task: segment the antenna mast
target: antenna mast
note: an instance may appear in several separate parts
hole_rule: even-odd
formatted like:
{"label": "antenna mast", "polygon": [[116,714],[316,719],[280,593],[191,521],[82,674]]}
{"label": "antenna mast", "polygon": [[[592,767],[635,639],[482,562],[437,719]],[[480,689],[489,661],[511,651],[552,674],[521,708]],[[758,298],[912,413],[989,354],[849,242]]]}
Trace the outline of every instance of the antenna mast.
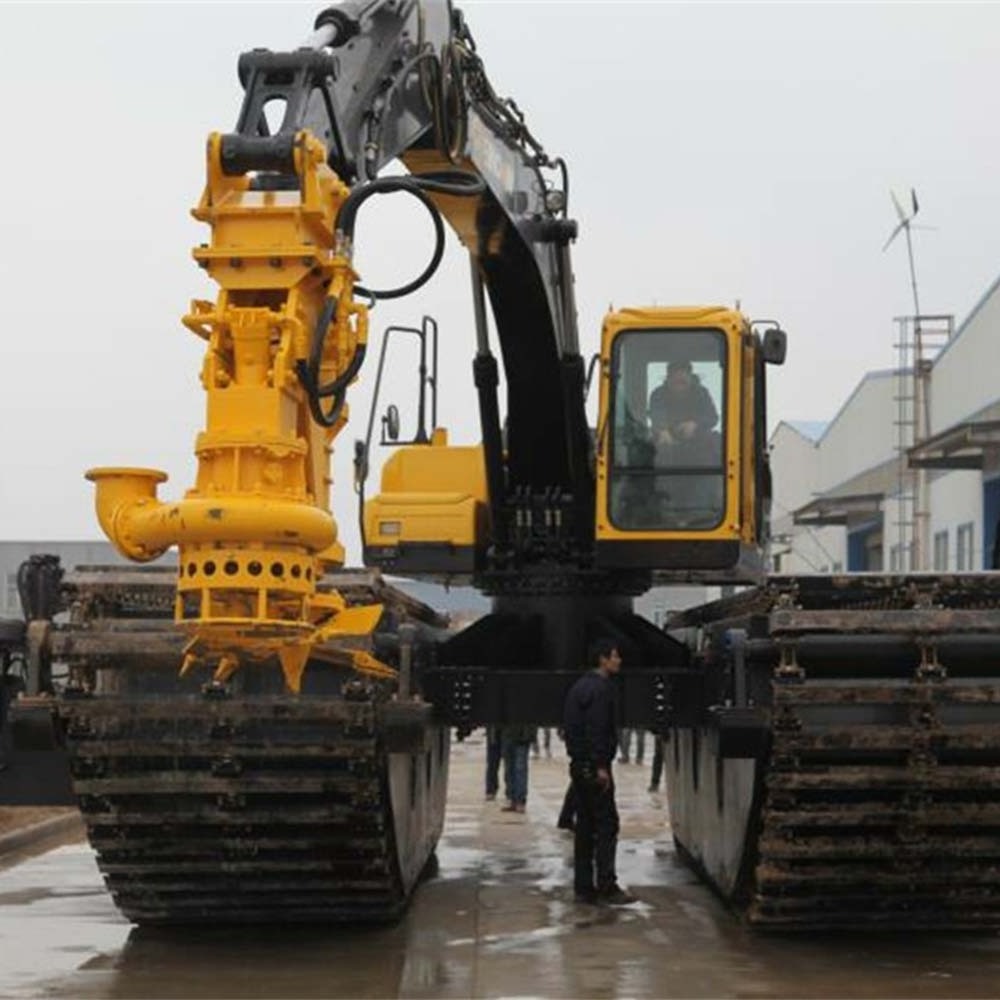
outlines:
{"label": "antenna mast", "polygon": [[929,483],[925,469],[909,469],[907,452],[930,435],[930,377],[933,357],[950,338],[953,324],[951,316],[925,316],[921,313],[911,234],[913,220],[920,210],[915,190],[911,188],[910,209],[905,210],[894,192],[889,192],[899,220],[883,247],[884,253],[902,230],[905,234],[914,312],[912,316],[897,317],[898,340],[896,346],[899,352],[896,377],[897,483],[896,510],[897,543],[890,548],[890,570],[896,572],[930,570],[930,538]]}
{"label": "antenna mast", "polygon": [[919,324],[921,313],[920,309],[911,234],[911,224],[920,209],[915,189],[911,188],[911,209],[908,215],[893,191],[889,192],[899,220],[883,247],[884,253],[902,230],[905,232],[912,292],[914,305],[914,317],[919,338]]}

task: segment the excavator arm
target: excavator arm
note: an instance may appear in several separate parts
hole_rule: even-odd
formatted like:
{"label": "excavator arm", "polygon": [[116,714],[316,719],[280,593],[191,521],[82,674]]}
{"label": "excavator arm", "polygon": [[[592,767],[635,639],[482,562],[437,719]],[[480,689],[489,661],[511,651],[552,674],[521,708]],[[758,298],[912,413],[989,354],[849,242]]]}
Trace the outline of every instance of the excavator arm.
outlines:
{"label": "excavator arm", "polygon": [[[577,562],[589,551],[593,530],[593,452],[584,409],[584,368],[579,349],[569,245],[576,235],[576,224],[567,217],[568,173],[562,160],[550,158],[528,130],[515,103],[497,98],[461,13],[442,0],[411,2],[344,3],[321,12],[308,46],[285,54],[256,49],[240,58],[240,76],[247,90],[236,132],[222,138],[223,160],[233,171],[269,171],[272,185],[291,172],[295,136],[304,129],[327,144],[329,166],[352,187],[352,206],[342,210],[339,237],[348,256],[353,248],[355,207],[373,194],[409,190],[446,219],[470,253],[477,342],[474,376],[478,392],[493,559],[501,566],[519,557],[516,524],[533,521],[532,546]],[[497,399],[498,366],[488,341],[485,299],[489,296],[507,388],[504,428]],[[413,292],[432,272],[440,255],[440,220],[436,219],[439,246],[432,264],[420,278],[399,290],[363,290],[376,300]],[[383,166],[399,157],[411,172],[411,178],[377,177]],[[543,524],[550,524],[553,539],[576,539],[572,553],[539,535]],[[273,134],[266,123],[276,119],[272,105],[285,110]],[[378,562],[378,547],[368,553]]]}
{"label": "excavator arm", "polygon": [[[256,49],[240,57],[239,74],[246,92],[235,130],[208,138],[206,190],[193,214],[212,227],[212,241],[194,250],[196,260],[221,287],[216,302],[195,302],[183,323],[207,343],[202,379],[208,398],[206,426],[197,443],[198,480],[182,501],[167,504],[156,497],[165,474],[150,469],[96,468],[87,474],[97,485],[97,509],[103,529],[126,557],[144,562],[177,545],[180,554],[175,618],[190,636],[183,668],[214,662],[216,681],[225,681],[243,661],[278,655],[290,690],[298,690],[306,661],[318,642],[375,628],[380,608],[347,608],[337,594],[316,589],[320,576],[344,561],[330,507],[329,453],[347,418],[346,394],[366,355],[368,303],[412,293],[434,274],[443,249],[442,215],[456,230],[471,253],[478,333],[475,373],[479,394],[493,551],[500,564],[511,557],[512,523],[540,499],[563,505],[559,516],[543,518],[563,538],[575,531],[584,543],[592,529],[592,457],[583,406],[583,365],[578,352],[568,248],[576,227],[567,217],[565,165],[549,159],[524,126],[516,107],[493,94],[465,23],[446,1],[346,3],[322,11],[306,44],[288,53]],[[363,287],[352,263],[358,211],[369,197],[402,191],[417,197],[433,215],[437,248],[425,272],[400,289]],[[502,436],[496,392],[498,373],[486,333],[484,289],[491,299],[508,385],[506,443]],[[414,174],[380,178],[380,168],[400,156]]]}

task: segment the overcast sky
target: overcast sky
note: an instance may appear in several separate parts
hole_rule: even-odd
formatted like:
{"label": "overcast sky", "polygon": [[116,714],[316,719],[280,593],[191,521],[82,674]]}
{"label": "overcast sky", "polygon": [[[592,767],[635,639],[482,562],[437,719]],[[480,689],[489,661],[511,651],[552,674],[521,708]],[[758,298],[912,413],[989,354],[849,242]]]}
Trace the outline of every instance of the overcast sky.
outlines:
{"label": "overcast sky", "polygon": [[[888,190],[918,189],[922,221],[938,228],[914,233],[922,310],[966,316],[1000,272],[1000,140],[993,102],[1000,89],[1000,7],[993,5],[801,5],[532,2],[461,3],[497,92],[514,97],[547,150],[569,161],[572,214],[581,225],[575,260],[582,343],[587,354],[597,349],[601,317],[608,306],[739,302],[750,316],[779,319],[791,338],[788,364],[771,372],[771,419],[829,419],[867,370],[893,365],[894,316],[912,311],[904,242],[881,252],[895,221]],[[208,232],[188,215],[203,188],[205,136],[233,127],[241,98],[235,62],[245,48],[293,48],[307,35],[320,4],[0,5],[0,79],[5,97],[5,137],[0,165],[0,280],[5,302],[0,392],[4,458],[0,489],[0,538],[49,540],[99,537],[84,469],[105,464],[162,467],[171,477],[160,495],[175,499],[194,481],[193,441],[204,420],[199,374],[201,343],[178,323],[191,298],[216,294],[189,256]],[[431,313],[440,322],[443,348],[441,419],[457,442],[478,440],[470,367],[473,345],[467,263],[456,239],[432,285],[404,303],[378,306],[372,332]],[[383,287],[420,270],[432,244],[425,214],[402,199],[380,199],[358,222],[359,266],[367,282]],[[353,422],[338,442],[336,513],[351,554],[356,558],[356,508],[349,477],[351,441],[363,433],[375,363],[353,389]],[[406,405],[407,391],[398,381],[389,394]],[[412,373],[412,359],[399,355],[396,370]]]}

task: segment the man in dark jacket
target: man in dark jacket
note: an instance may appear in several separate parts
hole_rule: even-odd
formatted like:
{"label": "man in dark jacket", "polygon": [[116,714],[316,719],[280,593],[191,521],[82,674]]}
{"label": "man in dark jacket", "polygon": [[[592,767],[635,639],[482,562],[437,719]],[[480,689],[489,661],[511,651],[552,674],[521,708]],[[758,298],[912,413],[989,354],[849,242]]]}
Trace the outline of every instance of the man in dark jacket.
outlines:
{"label": "man in dark jacket", "polygon": [[615,721],[615,698],[612,677],[620,670],[621,660],[615,641],[600,638],[591,647],[589,660],[594,668],[581,676],[570,689],[564,708],[564,728],[567,750],[570,757],[570,774],[577,805],[574,845],[574,891],[577,900],[583,902],[604,902],[621,905],[635,902],[636,898],[619,887],[616,876],[615,857],[619,827],[611,766],[619,745]]}
{"label": "man in dark jacket", "polygon": [[[675,359],[668,363],[665,380],[649,396],[649,416],[654,448],[653,465],[664,472],[680,470],[681,474],[654,484],[654,493],[665,501],[666,511],[682,526],[679,519],[694,519],[697,526],[705,527],[722,518],[723,494],[721,435],[714,430],[719,420],[718,411],[711,395],[694,372],[689,361]],[[705,475],[689,474],[705,469]]]}
{"label": "man in dark jacket", "polygon": [[682,360],[669,361],[665,381],[653,391],[649,398],[649,415],[655,445],[677,445],[690,441],[702,440],[718,423],[718,412],[710,394],[693,372],[691,362]]}

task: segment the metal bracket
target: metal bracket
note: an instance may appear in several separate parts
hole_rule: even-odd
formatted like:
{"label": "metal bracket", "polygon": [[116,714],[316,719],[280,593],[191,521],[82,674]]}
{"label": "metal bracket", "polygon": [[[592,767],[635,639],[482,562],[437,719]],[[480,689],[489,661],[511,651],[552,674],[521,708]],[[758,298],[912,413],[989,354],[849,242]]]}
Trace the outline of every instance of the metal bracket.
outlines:
{"label": "metal bracket", "polygon": [[917,639],[917,644],[920,651],[920,663],[916,671],[916,678],[921,681],[940,682],[947,679],[947,669],[939,662],[936,642],[932,641]]}
{"label": "metal bracket", "polygon": [[778,665],[775,669],[775,681],[779,683],[803,683],[805,679],[805,671],[797,664],[796,651],[796,641],[779,640],[780,660]]}

